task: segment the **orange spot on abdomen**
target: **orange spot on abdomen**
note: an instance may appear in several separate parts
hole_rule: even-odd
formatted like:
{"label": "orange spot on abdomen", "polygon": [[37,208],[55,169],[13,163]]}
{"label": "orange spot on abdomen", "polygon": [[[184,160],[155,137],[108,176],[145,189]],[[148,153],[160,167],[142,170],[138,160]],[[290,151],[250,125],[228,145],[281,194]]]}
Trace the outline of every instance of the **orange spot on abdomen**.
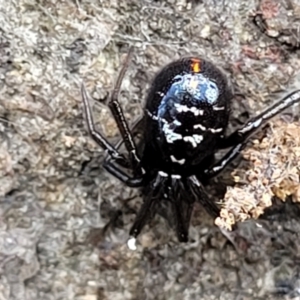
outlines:
{"label": "orange spot on abdomen", "polygon": [[191,68],[193,72],[197,73],[201,72],[201,63],[200,59],[194,58],[192,58],[191,61]]}

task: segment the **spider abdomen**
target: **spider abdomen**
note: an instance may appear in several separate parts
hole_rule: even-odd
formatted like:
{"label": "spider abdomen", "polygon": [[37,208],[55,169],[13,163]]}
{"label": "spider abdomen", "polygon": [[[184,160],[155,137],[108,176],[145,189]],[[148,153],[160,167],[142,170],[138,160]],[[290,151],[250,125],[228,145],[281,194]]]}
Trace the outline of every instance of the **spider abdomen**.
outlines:
{"label": "spider abdomen", "polygon": [[146,101],[146,129],[144,134],[145,138],[145,152],[152,153],[150,158],[152,168],[155,159],[159,165],[164,167],[166,172],[182,171],[191,170],[198,165],[207,157],[212,155],[218,141],[225,131],[227,126],[232,92],[223,73],[208,61],[198,58],[191,57],[182,59],[171,63],[161,70],[155,78]]}

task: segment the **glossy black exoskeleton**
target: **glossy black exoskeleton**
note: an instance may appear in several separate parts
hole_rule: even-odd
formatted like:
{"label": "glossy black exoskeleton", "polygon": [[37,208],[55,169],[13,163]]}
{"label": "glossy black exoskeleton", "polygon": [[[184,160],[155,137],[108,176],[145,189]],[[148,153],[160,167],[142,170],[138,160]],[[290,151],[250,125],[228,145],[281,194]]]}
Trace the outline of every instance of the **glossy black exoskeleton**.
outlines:
{"label": "glossy black exoskeleton", "polygon": [[199,58],[184,58],[165,67],[155,78],[147,98],[145,107],[146,119],[146,125],[144,133],[145,149],[142,158],[142,164],[147,173],[155,173],[158,170],[170,175],[177,174],[185,178],[196,175],[200,181],[204,171],[212,160],[216,149],[228,123],[230,108],[230,102],[233,96],[232,91],[228,84],[225,76],[211,63]]}
{"label": "glossy black exoskeleton", "polygon": [[[128,153],[126,156],[120,152],[118,147],[111,145],[102,134],[96,131],[85,88],[82,85],[82,97],[89,131],[92,137],[108,154],[108,158],[104,163],[105,169],[130,187],[141,187],[144,195],[144,202],[130,231],[129,247],[133,249],[136,238],[148,220],[160,208],[163,201],[172,207],[172,216],[179,241],[188,242],[188,231],[193,205],[197,200],[215,219],[219,214],[219,208],[207,195],[203,186],[203,181],[213,177],[223,170],[242,150],[250,136],[265,124],[271,118],[290,106],[300,101],[300,91],[293,92],[257,116],[251,119],[241,128],[226,137],[225,133],[228,123],[230,111],[230,103],[233,97],[232,90],[225,75],[213,64],[203,59],[195,57],[191,57],[172,62],[159,72],[152,83],[146,102],[143,119],[144,127],[142,137],[142,147],[137,147],[122,110],[118,101],[118,93],[128,64],[129,58],[121,71],[108,104],[111,110],[122,136],[122,140]],[[214,163],[214,154],[218,149],[231,148],[218,162]],[[131,174],[127,173],[124,169],[128,170]]]}

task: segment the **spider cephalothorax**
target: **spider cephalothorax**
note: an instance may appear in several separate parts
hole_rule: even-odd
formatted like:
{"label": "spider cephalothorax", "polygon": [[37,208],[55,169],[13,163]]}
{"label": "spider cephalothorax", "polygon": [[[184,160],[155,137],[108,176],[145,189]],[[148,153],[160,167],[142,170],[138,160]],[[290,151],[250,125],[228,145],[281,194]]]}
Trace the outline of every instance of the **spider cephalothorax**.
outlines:
{"label": "spider cephalothorax", "polygon": [[[207,195],[203,186],[203,181],[213,177],[223,170],[242,150],[250,136],[260,128],[271,118],[290,106],[300,101],[300,91],[295,91],[247,122],[243,127],[237,130],[227,137],[225,135],[230,112],[230,104],[233,94],[225,75],[211,63],[203,59],[195,57],[187,57],[171,63],[162,69],[154,79],[147,97],[144,112],[141,145],[137,147],[118,101],[118,94],[128,63],[128,58],[120,74],[108,104],[119,128],[128,155],[120,154],[119,147],[111,145],[102,134],[96,131],[85,88],[82,87],[83,102],[89,131],[92,137],[102,148],[108,152],[108,158],[104,163],[105,169],[130,187],[142,187],[144,198],[143,204],[130,231],[131,238],[129,243],[133,248],[133,243],[147,221],[161,206],[162,201],[166,201],[171,206],[173,219],[179,241],[188,242],[188,231],[193,205],[197,200],[214,217],[219,216],[219,208]],[[231,148],[218,162],[214,163],[214,154],[218,149]],[[131,171],[127,173],[124,169]]]}

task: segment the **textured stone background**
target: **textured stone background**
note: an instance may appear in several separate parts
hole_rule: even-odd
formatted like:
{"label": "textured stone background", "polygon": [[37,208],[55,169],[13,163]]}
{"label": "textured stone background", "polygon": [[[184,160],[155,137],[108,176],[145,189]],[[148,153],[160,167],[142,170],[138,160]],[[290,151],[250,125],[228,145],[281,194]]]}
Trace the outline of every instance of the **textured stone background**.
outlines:
{"label": "textured stone background", "polygon": [[[46,300],[165,299],[287,299],[299,296],[300,282],[299,268],[300,238],[299,207],[294,204],[277,204],[259,221],[249,221],[239,225],[235,233],[223,235],[201,208],[196,206],[190,230],[191,243],[180,245],[164,220],[157,217],[145,229],[139,240],[140,246],[136,252],[130,252],[125,244],[130,226],[141,201],[138,191],[127,188],[100,168],[103,153],[87,135],[82,114],[79,86],[83,80],[95,101],[94,111],[103,131],[113,139],[117,134],[116,126],[103,104],[115,80],[129,45],[135,46],[135,53],[123,84],[120,99],[129,120],[134,121],[142,112],[141,106],[151,79],[159,68],[168,62],[183,55],[195,54],[206,57],[223,68],[231,78],[237,92],[246,96],[237,96],[233,105],[232,129],[278,98],[279,94],[296,87],[300,62],[297,49],[300,8],[300,1],[275,1],[238,0],[218,1],[214,0],[192,1],[182,0],[156,1],[136,0],[116,1],[112,0],[66,1],[44,0],[0,0],[0,225],[0,299]],[[284,33],[279,42],[262,34],[252,22],[252,15],[261,12],[273,29],[272,34]],[[208,188],[212,195],[217,195],[216,189],[226,191],[232,169],[213,181]],[[242,188],[241,196],[249,192],[247,180],[236,191]],[[252,166],[244,163],[238,172],[245,172]],[[293,120],[290,116],[297,111],[292,109],[286,119]],[[272,141],[272,130],[267,137]]]}

